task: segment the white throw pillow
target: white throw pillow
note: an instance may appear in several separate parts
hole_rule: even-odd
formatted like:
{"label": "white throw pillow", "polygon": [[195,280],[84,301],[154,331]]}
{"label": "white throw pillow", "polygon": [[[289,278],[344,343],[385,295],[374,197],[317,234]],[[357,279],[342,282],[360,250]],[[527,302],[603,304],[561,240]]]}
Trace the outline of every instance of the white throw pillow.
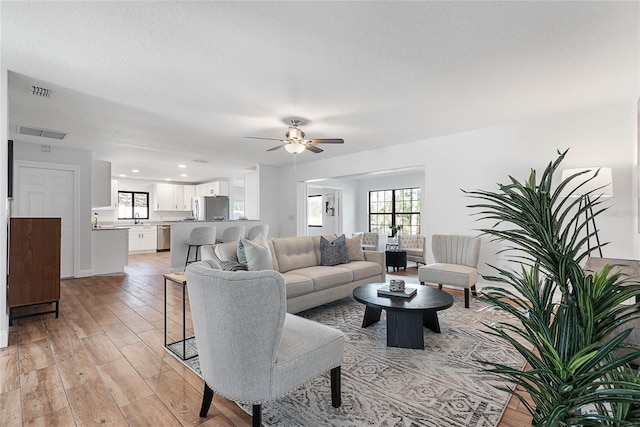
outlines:
{"label": "white throw pillow", "polygon": [[273,270],[273,261],[271,252],[267,241],[261,233],[253,241],[243,238],[242,241],[247,260],[248,271]]}

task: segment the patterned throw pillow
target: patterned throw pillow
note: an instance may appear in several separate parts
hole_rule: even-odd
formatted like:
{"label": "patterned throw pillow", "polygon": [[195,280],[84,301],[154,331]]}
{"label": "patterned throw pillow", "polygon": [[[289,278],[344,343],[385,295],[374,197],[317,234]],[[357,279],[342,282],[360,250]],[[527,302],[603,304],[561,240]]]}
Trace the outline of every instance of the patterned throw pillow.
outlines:
{"label": "patterned throw pillow", "polygon": [[230,261],[221,261],[220,266],[222,271],[247,271],[247,267],[243,264],[237,263]]}
{"label": "patterned throw pillow", "polygon": [[346,238],[346,243],[347,253],[349,261],[364,261],[365,259],[364,253],[362,247],[362,241],[363,235],[359,234],[350,238]]}
{"label": "patterned throw pillow", "polygon": [[332,266],[349,262],[346,245],[346,236],[343,234],[330,243],[323,235],[320,239],[321,261],[321,265],[326,266]]}

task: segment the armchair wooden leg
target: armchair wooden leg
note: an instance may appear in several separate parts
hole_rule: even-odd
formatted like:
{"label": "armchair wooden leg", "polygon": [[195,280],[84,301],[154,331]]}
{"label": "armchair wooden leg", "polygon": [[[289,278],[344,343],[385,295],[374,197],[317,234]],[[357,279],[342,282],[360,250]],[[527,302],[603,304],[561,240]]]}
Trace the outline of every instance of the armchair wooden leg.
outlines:
{"label": "armchair wooden leg", "polygon": [[214,394],[211,388],[205,383],[204,388],[202,404],[199,416],[203,418],[207,416],[208,411],[212,402]]}
{"label": "armchair wooden leg", "polygon": [[438,289],[441,290],[443,286],[442,284],[438,284]]}
{"label": "armchair wooden leg", "polygon": [[333,368],[330,372],[331,386],[331,392],[332,406],[336,408],[341,407],[341,367],[340,366]]}
{"label": "armchair wooden leg", "polygon": [[464,292],[465,308],[469,308],[469,288],[464,288]]}
{"label": "armchair wooden leg", "polygon": [[261,406],[262,405],[258,404],[257,405],[253,405],[253,417],[252,426],[255,427],[260,427],[261,425]]}
{"label": "armchair wooden leg", "polygon": [[471,285],[472,295],[475,297],[477,297],[477,292],[475,283],[472,287]]}

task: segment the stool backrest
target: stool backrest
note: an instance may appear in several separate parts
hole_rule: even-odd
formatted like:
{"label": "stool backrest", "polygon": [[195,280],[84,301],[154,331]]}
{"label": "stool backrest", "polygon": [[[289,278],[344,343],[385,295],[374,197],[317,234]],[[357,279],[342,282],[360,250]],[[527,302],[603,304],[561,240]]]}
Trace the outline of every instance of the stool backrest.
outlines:
{"label": "stool backrest", "polygon": [[197,227],[191,230],[189,237],[189,245],[212,245],[216,243],[216,236],[217,228],[214,226],[207,226],[205,227]]}

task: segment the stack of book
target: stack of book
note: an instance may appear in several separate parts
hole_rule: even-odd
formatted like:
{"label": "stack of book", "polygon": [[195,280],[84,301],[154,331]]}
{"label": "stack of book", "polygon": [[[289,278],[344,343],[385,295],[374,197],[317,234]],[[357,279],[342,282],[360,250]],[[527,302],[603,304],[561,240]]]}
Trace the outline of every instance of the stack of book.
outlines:
{"label": "stack of book", "polygon": [[406,287],[400,290],[391,290],[388,284],[383,286],[377,289],[378,296],[388,296],[393,297],[410,298],[417,293],[417,289],[413,287]]}

